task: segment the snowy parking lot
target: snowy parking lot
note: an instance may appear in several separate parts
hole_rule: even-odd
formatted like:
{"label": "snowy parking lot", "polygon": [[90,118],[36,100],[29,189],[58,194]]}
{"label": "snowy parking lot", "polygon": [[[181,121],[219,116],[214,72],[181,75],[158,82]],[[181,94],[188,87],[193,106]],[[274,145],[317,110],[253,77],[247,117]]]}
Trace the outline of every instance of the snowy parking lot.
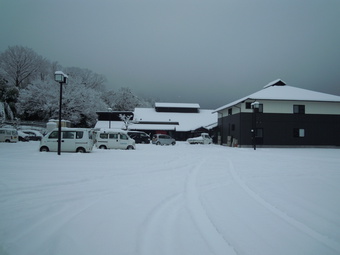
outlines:
{"label": "snowy parking lot", "polygon": [[215,145],[191,145],[179,141],[175,146],[137,145],[137,149],[133,151],[94,149],[93,153],[62,153],[59,157],[56,152],[38,152],[39,142],[9,144],[0,142],[0,255],[104,255],[108,254],[127,255],[206,255],[215,254],[262,255],[313,254],[317,255],[340,254],[340,149],[269,149],[231,148]]}

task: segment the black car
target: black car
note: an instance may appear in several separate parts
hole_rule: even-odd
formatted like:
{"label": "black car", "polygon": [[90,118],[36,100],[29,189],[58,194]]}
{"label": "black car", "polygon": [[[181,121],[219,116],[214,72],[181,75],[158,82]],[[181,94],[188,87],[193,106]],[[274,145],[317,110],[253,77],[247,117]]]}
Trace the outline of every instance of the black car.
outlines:
{"label": "black car", "polygon": [[18,140],[22,142],[27,142],[29,141],[29,137],[26,133],[22,132],[19,130],[18,131]]}
{"label": "black car", "polygon": [[144,132],[140,131],[128,131],[128,135],[133,139],[135,140],[135,143],[145,144],[149,144],[150,142],[150,136]]}
{"label": "black car", "polygon": [[31,130],[20,130],[24,133],[27,134],[29,140],[34,141],[39,141],[41,140],[43,136],[39,131]]}

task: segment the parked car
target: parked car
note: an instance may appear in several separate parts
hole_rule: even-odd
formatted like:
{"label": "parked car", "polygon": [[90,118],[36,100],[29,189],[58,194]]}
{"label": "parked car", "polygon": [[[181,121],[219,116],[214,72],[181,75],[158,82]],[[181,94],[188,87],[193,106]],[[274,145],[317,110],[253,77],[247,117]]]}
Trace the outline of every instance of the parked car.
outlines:
{"label": "parked car", "polygon": [[18,140],[24,142],[28,142],[29,140],[29,136],[25,133],[19,130],[18,131]]}
{"label": "parked car", "polygon": [[187,142],[191,144],[210,144],[212,143],[212,139],[209,135],[208,133],[202,133],[201,136],[187,139]]}
{"label": "parked car", "polygon": [[[94,144],[93,133],[92,129],[78,128],[62,128],[61,133],[61,151],[64,152],[81,152],[79,153],[91,152]],[[40,142],[40,151],[43,152],[54,151],[58,151],[58,140],[59,130],[55,128],[54,130],[45,135]]]}
{"label": "parked car", "polygon": [[21,130],[22,132],[27,134],[28,135],[28,139],[34,141],[41,141],[41,140],[43,136],[39,131],[33,130]]}
{"label": "parked car", "polygon": [[18,133],[16,129],[9,127],[4,127],[0,128],[0,142],[16,143],[18,140]]}
{"label": "parked car", "polygon": [[120,130],[114,130],[110,129],[108,130],[103,130],[96,132],[95,145],[97,148],[102,149],[116,149],[131,150],[135,149],[135,140],[129,137],[128,133],[126,131]]}
{"label": "parked car", "polygon": [[175,138],[174,140],[171,136],[162,134],[155,134],[152,139],[152,143],[158,145],[175,145],[176,143]]}
{"label": "parked car", "polygon": [[150,136],[144,132],[140,131],[128,131],[128,135],[133,139],[134,139],[136,143],[147,144],[151,143],[150,142]]}

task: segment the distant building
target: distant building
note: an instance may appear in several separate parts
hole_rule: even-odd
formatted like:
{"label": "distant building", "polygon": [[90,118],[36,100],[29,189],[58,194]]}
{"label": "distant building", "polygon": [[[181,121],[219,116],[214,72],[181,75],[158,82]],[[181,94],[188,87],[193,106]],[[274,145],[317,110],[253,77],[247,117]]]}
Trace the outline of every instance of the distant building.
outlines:
{"label": "distant building", "polygon": [[103,111],[101,112],[97,112],[98,118],[95,128],[104,129],[110,129],[108,128],[115,129],[122,129],[124,128],[124,124],[122,120],[121,120],[119,116],[122,115],[131,116],[131,118],[132,120],[134,115],[132,111]]}
{"label": "distant building", "polygon": [[[149,134],[163,133],[168,134],[177,140],[185,140],[190,137],[198,136],[202,132],[207,132],[213,135],[217,126],[217,113],[212,113],[213,110],[200,109],[199,104],[179,103],[155,103],[155,108],[137,108],[132,112],[125,112],[124,114],[132,114],[133,123],[129,125],[129,130],[136,130],[143,131]],[[124,129],[124,123],[119,120],[119,116],[122,112],[100,112],[98,113],[99,118],[95,128],[109,128],[109,118],[111,118],[111,128]]]}
{"label": "distant building", "polygon": [[[262,146],[340,146],[340,96],[332,95],[289,86],[279,78],[265,86],[262,90],[223,106],[213,111],[218,114],[219,144],[243,146],[254,146],[254,144]],[[254,109],[255,105],[259,107]]]}

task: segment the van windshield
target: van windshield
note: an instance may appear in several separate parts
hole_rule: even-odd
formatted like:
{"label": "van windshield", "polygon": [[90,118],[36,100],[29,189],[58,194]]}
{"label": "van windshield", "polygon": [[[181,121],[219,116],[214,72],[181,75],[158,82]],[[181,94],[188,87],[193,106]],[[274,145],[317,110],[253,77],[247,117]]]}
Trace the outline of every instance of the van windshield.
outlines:
{"label": "van windshield", "polygon": [[53,131],[49,136],[50,139],[57,139],[58,137],[58,131]]}
{"label": "van windshield", "polygon": [[128,140],[128,139],[127,135],[123,134],[120,134],[120,139],[124,140]]}

